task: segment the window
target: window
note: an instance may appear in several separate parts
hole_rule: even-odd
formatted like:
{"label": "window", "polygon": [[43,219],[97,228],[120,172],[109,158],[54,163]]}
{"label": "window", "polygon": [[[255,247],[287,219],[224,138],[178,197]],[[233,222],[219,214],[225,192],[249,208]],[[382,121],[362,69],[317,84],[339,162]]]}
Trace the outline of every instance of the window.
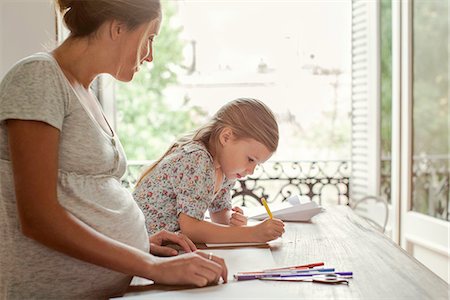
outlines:
{"label": "window", "polygon": [[261,2],[256,5],[250,2],[227,2],[165,1],[162,31],[155,41],[154,61],[147,69],[139,72],[131,84],[117,84],[116,95],[118,120],[117,129],[130,160],[155,159],[179,136],[195,128],[202,123],[226,102],[238,97],[252,97],[261,99],[275,111],[280,124],[281,137],[279,149],[273,159],[288,160],[348,159],[350,148],[350,95],[350,4],[341,1],[293,2]]}
{"label": "window", "polygon": [[448,1],[414,1],[413,6],[413,151],[413,191],[412,210],[438,218],[449,220],[449,162],[450,158],[449,103],[448,67],[449,31]]}

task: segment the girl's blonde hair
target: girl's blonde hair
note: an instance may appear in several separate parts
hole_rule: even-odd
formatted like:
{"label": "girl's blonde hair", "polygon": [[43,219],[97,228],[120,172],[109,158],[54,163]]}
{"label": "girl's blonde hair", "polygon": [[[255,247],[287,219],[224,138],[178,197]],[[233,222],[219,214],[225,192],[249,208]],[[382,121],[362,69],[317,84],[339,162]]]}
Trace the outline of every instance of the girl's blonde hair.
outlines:
{"label": "girl's blonde hair", "polygon": [[219,136],[222,130],[227,127],[231,128],[235,138],[240,139],[251,138],[263,144],[271,152],[275,152],[278,146],[279,138],[278,125],[272,111],[262,102],[256,99],[248,98],[239,98],[226,104],[214,115],[210,121],[198,129],[193,133],[182,137],[170,146],[168,150],[141,175],[136,186],[140,185],[145,177],[169,154],[177,148],[194,141],[203,143],[208,148],[211,144],[215,149],[208,149],[212,154],[219,143]]}

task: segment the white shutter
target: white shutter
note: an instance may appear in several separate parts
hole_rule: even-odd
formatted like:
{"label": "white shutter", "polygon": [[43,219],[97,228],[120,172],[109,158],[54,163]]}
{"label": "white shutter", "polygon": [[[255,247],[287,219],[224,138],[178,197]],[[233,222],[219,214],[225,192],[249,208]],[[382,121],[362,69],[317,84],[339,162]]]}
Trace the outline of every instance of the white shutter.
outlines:
{"label": "white shutter", "polygon": [[352,0],[352,88],[351,93],[352,101],[352,138],[351,151],[352,171],[350,183],[350,199],[357,199],[367,195],[379,195],[380,169],[380,68],[379,8],[379,1]]}

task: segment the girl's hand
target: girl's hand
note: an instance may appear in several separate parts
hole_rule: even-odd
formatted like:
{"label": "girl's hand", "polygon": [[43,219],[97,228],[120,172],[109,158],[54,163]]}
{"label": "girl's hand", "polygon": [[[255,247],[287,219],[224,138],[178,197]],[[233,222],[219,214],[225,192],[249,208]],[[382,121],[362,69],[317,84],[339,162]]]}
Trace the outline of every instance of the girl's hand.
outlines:
{"label": "girl's hand", "polygon": [[284,232],[284,224],[281,220],[277,219],[267,219],[257,225],[254,226],[255,231],[254,233],[256,238],[256,242],[265,242],[273,240],[281,236]]}
{"label": "girl's hand", "polygon": [[174,285],[193,285],[198,287],[202,287],[211,284],[217,284],[221,277],[226,284],[227,280],[227,268],[223,259],[222,258],[201,252],[193,252],[170,258],[159,258],[153,266],[152,271],[148,278],[159,284]]}
{"label": "girl's hand", "polygon": [[232,226],[242,226],[247,225],[247,217],[243,214],[243,210],[241,208],[237,207],[233,207],[232,210],[233,212],[230,219],[229,224]]}
{"label": "girl's hand", "polygon": [[171,244],[175,244],[180,246],[185,252],[189,252],[196,251],[197,249],[193,242],[186,236],[181,233],[175,233],[163,230],[149,237],[150,247],[150,253],[154,255],[161,256],[173,256],[178,255],[178,251],[170,247],[165,246]]}

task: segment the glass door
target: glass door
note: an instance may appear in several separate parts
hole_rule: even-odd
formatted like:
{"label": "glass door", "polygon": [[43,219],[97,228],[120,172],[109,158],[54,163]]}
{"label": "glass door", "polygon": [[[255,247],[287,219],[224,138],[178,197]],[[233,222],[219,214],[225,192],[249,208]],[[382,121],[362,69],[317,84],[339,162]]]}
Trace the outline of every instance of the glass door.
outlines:
{"label": "glass door", "polygon": [[449,87],[448,83],[449,61],[449,13],[448,1],[426,1],[402,2],[402,62],[401,79],[402,83],[401,108],[401,166],[401,221],[400,238],[402,247],[444,279],[449,281],[449,198],[449,163],[450,157],[449,142]]}

